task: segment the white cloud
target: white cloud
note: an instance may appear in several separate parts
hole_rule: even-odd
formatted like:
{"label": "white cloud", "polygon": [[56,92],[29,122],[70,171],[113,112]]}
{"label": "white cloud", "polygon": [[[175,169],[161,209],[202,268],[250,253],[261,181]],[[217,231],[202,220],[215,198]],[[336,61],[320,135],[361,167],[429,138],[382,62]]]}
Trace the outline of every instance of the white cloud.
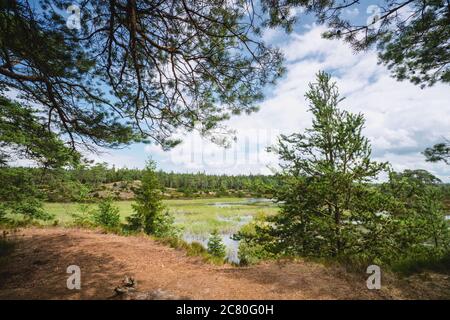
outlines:
{"label": "white cloud", "polygon": [[353,18],[359,15],[359,9],[355,7],[356,8],[351,9],[349,8],[344,11],[344,15],[348,18]]}
{"label": "white cloud", "polygon": [[[276,158],[263,150],[274,141],[279,132],[286,133],[299,132],[310,126],[311,119],[304,96],[309,82],[314,81],[315,73],[320,70],[331,72],[345,98],[340,107],[353,112],[362,112],[367,120],[364,131],[372,143],[374,157],[378,160],[389,161],[396,170],[425,168],[446,181],[450,181],[450,165],[426,163],[421,153],[426,147],[438,142],[444,137],[450,137],[450,92],[447,85],[437,84],[433,87],[422,89],[408,82],[399,82],[392,78],[385,67],[377,64],[377,56],[375,51],[371,51],[355,54],[348,45],[338,40],[325,40],[320,37],[325,28],[314,25],[303,34],[293,33],[286,37],[286,42],[280,45],[287,59],[287,73],[269,93],[258,113],[233,118],[227,124],[237,131],[238,142],[226,151],[193,135],[187,135],[182,146],[176,148],[170,153],[165,153],[153,146],[146,147],[146,152],[152,154],[164,169],[180,171],[202,171],[220,173],[268,173],[267,166],[276,164]],[[276,30],[264,35],[268,40],[279,37]],[[266,134],[270,138],[260,138]]]}

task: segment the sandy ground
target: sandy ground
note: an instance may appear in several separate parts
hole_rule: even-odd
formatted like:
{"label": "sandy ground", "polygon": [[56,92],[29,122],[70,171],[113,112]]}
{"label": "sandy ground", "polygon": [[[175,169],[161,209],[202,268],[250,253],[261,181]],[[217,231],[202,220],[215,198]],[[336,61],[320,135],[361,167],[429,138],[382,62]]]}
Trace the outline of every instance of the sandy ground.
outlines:
{"label": "sandy ground", "polygon": [[[126,237],[98,232],[78,229],[50,228],[25,228],[14,234],[17,244],[14,251],[0,264],[0,299],[107,299],[114,295],[114,288],[120,285],[125,276],[134,277],[137,281],[137,289],[142,292],[162,290],[176,296],[192,299],[393,299],[416,298],[450,298],[450,276],[434,274],[427,274],[399,280],[391,276],[382,276],[382,290],[368,290],[365,283],[367,275],[350,274],[341,269],[328,267],[313,262],[269,262],[249,267],[217,266],[206,263],[199,258],[186,256],[183,251],[170,248],[145,237]],[[81,290],[67,290],[66,281],[69,276],[65,271],[68,265],[78,265],[81,269]]]}

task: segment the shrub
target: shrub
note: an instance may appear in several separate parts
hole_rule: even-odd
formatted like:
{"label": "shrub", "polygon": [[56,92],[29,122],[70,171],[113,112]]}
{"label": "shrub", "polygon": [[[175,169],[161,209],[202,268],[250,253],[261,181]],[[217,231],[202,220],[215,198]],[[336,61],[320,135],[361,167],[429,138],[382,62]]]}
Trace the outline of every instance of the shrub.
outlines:
{"label": "shrub", "polygon": [[72,213],[71,215],[72,219],[72,223],[74,226],[85,227],[89,227],[94,226],[93,215],[95,213],[91,212],[78,212],[76,213]]}
{"label": "shrub", "polygon": [[94,213],[92,206],[93,197],[89,194],[89,188],[84,187],[79,189],[77,195],[74,197],[78,204],[78,212],[71,214],[73,223],[75,226],[86,227],[90,227],[94,225],[93,217]]}
{"label": "shrub", "polygon": [[408,275],[415,273],[426,271],[433,271],[437,272],[450,274],[450,252],[447,252],[446,254],[430,256],[431,255],[425,255],[421,257],[413,257],[415,258],[408,257],[395,262],[392,268],[394,271]]}
{"label": "shrub", "polygon": [[21,215],[25,221],[30,223],[36,220],[41,220],[46,221],[52,219],[54,216],[48,213],[43,210],[41,200],[34,198],[27,198],[19,202],[15,203],[10,206],[11,213]]}
{"label": "shrub", "polygon": [[4,224],[4,223],[8,222],[8,218],[6,217],[7,211],[7,209],[5,205],[0,203],[0,224]]}
{"label": "shrub", "polygon": [[219,258],[225,258],[226,254],[226,249],[225,245],[224,245],[221,237],[218,233],[217,230],[214,230],[209,239],[208,244],[208,253],[209,253],[213,256]]}
{"label": "shrub", "polygon": [[197,242],[193,241],[195,242],[190,243],[189,247],[187,249],[187,254],[190,256],[204,256],[209,253],[208,252],[207,250],[201,243]]}
{"label": "shrub", "polygon": [[14,220],[19,217],[23,220],[19,222],[27,224],[35,221],[36,220],[50,220],[53,216],[44,211],[42,205],[42,199],[44,199],[44,195],[36,183],[33,173],[29,170],[20,167],[12,168],[0,167],[0,180],[2,184],[0,191],[0,216],[5,220],[7,214],[15,215]]}
{"label": "shrub", "polygon": [[180,230],[174,226],[174,222],[175,218],[174,217],[169,211],[165,211],[165,212],[159,214],[155,216],[154,223],[154,227],[153,234],[158,237],[178,237],[179,235]]}
{"label": "shrub", "polygon": [[96,225],[98,225],[110,228],[117,228],[120,224],[120,216],[118,207],[114,206],[113,202],[111,198],[107,198],[99,201],[98,209],[94,211],[92,215],[93,221]]}
{"label": "shrub", "polygon": [[278,256],[268,249],[270,246],[271,240],[262,236],[267,234],[266,229],[268,226],[266,216],[262,213],[260,213],[254,217],[253,221],[243,226],[237,234],[233,235],[233,240],[239,240],[238,256],[241,265],[254,264],[262,260],[275,258]]}
{"label": "shrub", "polygon": [[188,256],[194,256],[201,257],[205,262],[217,264],[219,265],[224,263],[223,257],[219,258],[210,254],[206,248],[199,242],[195,242],[189,243],[183,240],[178,237],[165,237],[161,238],[157,238],[157,241],[164,244],[176,249],[184,250]]}

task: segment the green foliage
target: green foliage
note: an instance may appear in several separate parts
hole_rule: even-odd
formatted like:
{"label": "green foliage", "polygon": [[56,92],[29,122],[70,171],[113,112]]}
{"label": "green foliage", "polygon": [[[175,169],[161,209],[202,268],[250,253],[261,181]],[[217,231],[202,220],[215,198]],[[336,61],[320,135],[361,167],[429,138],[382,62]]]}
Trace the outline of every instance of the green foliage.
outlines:
{"label": "green foliage", "polygon": [[381,185],[383,191],[393,196],[399,203],[397,210],[393,212],[393,216],[399,227],[397,231],[392,235],[395,239],[395,245],[402,258],[408,260],[414,259],[423,260],[428,258],[433,259],[438,259],[449,252],[450,248],[450,233],[448,224],[445,220],[445,212],[443,206],[442,190],[439,185],[441,181],[424,170],[406,170],[401,173],[392,172],[388,183]]}
{"label": "green foliage", "polygon": [[0,161],[5,165],[7,160],[18,158],[23,158],[32,159],[46,167],[59,167],[71,163],[75,163],[79,160],[80,154],[65,146],[63,142],[54,134],[47,130],[47,128],[41,124],[35,110],[23,105],[14,102],[4,97],[0,96]]}
{"label": "green foliage", "polygon": [[449,24],[450,26],[449,2],[445,0],[382,0],[367,8],[369,16],[366,23],[347,14],[350,11],[357,10],[361,11],[361,3],[357,1],[337,0],[327,1],[295,0],[275,2],[268,0],[261,0],[262,10],[268,13],[270,18],[266,23],[271,26],[283,25],[287,30],[291,30],[294,23],[298,18],[293,13],[297,6],[307,10],[311,15],[315,14],[319,23],[328,26],[328,30],[322,35],[326,38],[341,39],[351,44],[356,52],[375,46],[379,53],[380,62],[384,63],[392,72],[393,76],[399,80],[409,79],[413,84],[432,85],[437,82],[450,83],[450,49],[448,45],[450,37]]}
{"label": "green foliage", "polygon": [[[384,0],[379,2],[367,23],[356,23],[346,15],[347,10],[357,9],[359,2],[347,2],[343,0],[315,2],[309,9],[317,14],[319,22],[328,24],[329,30],[323,35],[327,38],[342,39],[351,44],[356,51],[367,49],[375,44],[379,54],[380,61],[386,65],[396,79],[401,80],[407,79],[415,84],[419,84],[423,87],[427,85],[432,85],[437,82],[450,83],[450,49],[448,45],[450,34],[448,26],[450,22],[449,11],[449,2],[445,0],[433,0],[429,1],[415,0]],[[307,6],[312,2],[303,0],[299,0],[292,3]]]}
{"label": "green foliage", "polygon": [[208,252],[202,244],[194,241],[195,242],[190,243],[187,249],[187,255],[192,256],[206,256],[206,255]]}
{"label": "green foliage", "polygon": [[8,220],[6,217],[7,213],[7,208],[3,205],[5,204],[0,203],[0,225],[5,223],[9,221]]}
{"label": "green foliage", "polygon": [[439,256],[433,255],[423,255],[418,257],[414,256],[403,257],[399,259],[393,264],[392,269],[397,272],[407,275],[418,273],[426,271],[431,271],[450,274],[450,252],[446,252],[448,253]]}
{"label": "green foliage", "polygon": [[90,227],[94,225],[94,222],[92,218],[95,212],[92,208],[91,202],[92,198],[89,195],[89,189],[83,186],[78,190],[78,196],[77,194],[76,199],[78,206],[78,211],[71,214],[73,220],[73,224],[77,226],[84,227]]}
{"label": "green foliage", "polygon": [[[280,180],[275,196],[281,207],[281,213],[253,224],[254,229],[241,232],[237,235],[243,242],[243,253],[257,258],[266,251],[276,255],[321,257],[361,263],[393,264],[400,259],[422,259],[426,257],[440,257],[449,251],[448,226],[444,220],[440,190],[436,185],[439,180],[425,171],[406,171],[400,174],[391,172],[389,182],[379,186],[373,183],[380,173],[388,171],[388,164],[375,162],[370,159],[371,149],[368,141],[362,134],[364,120],[362,115],[355,115],[338,109],[337,105],[341,101],[335,84],[326,73],[320,72],[317,76],[317,83],[311,84],[306,96],[310,102],[310,110],[313,114],[313,125],[303,133],[281,136],[277,146],[270,149],[280,156],[282,172],[278,176]],[[248,250],[263,245],[255,253]]]}
{"label": "green foliage", "polygon": [[275,226],[270,233],[279,240],[276,245],[277,249],[287,254],[295,254],[319,256],[337,256],[367,252],[372,242],[383,238],[383,232],[378,233],[376,238],[369,237],[362,229],[372,228],[375,221],[384,219],[376,213],[384,211],[389,204],[388,200],[367,184],[387,168],[387,164],[374,162],[370,160],[371,151],[368,141],[361,133],[365,121],[361,114],[356,115],[338,109],[337,105],[342,100],[335,85],[328,74],[321,72],[317,74],[317,83],[311,84],[306,96],[310,103],[310,110],[313,115],[313,126],[303,134],[282,135],[277,146],[271,149],[279,155],[283,172],[280,176],[283,185],[276,194],[277,201],[282,202],[282,212],[272,220]]}
{"label": "green foliage", "polygon": [[[25,224],[38,220],[48,220],[53,218],[42,209],[42,202],[46,195],[50,195],[49,189],[59,189],[52,186],[43,186],[39,179],[44,179],[46,169],[40,169],[32,170],[24,168],[8,168],[6,162],[21,159],[31,159],[45,168],[54,168],[77,163],[80,158],[80,154],[67,147],[57,135],[50,132],[40,121],[37,111],[24,104],[16,103],[7,98],[0,95],[0,179],[3,185],[0,191],[0,212],[1,220],[6,221],[6,214],[20,216]],[[60,181],[60,179],[53,179],[50,181]]]}
{"label": "green foliage", "polygon": [[0,181],[2,181],[2,188],[0,188],[0,215],[3,221],[7,220],[6,214],[19,216],[25,223],[30,223],[36,220],[48,220],[52,218],[52,216],[43,210],[42,205],[43,194],[38,189],[34,181],[33,175],[28,171],[21,168],[8,168],[0,167]]}
{"label": "green foliage", "polygon": [[113,200],[111,198],[107,198],[100,201],[98,205],[98,209],[92,212],[92,216],[93,222],[97,225],[104,227],[111,228],[113,229],[119,227],[120,223],[120,218],[119,209],[113,204]]}
{"label": "green foliage", "polygon": [[424,154],[425,156],[427,161],[431,162],[435,162],[442,161],[447,164],[450,165],[450,141],[446,141],[441,143],[435,144],[433,147],[425,149]]}
{"label": "green foliage", "polygon": [[179,236],[180,230],[174,225],[175,221],[175,217],[167,210],[164,210],[164,211],[154,217],[153,224],[153,234],[158,237],[162,237],[167,236],[175,237]]}
{"label": "green foliage", "polygon": [[[108,195],[114,196],[113,192],[121,191],[127,193],[133,193],[133,188],[143,176],[144,170],[140,169],[116,168],[108,168],[107,163],[98,163],[94,164],[83,162],[71,167],[55,168],[23,167],[19,169],[2,167],[3,172],[9,171],[20,170],[30,177],[32,183],[41,194],[44,200],[50,202],[79,202],[79,193],[86,189],[92,197],[100,198]],[[276,189],[276,180],[273,176],[263,175],[238,175],[234,176],[222,175],[211,175],[203,173],[178,173],[158,171],[156,175],[167,197],[214,197],[228,195],[232,197],[272,197],[272,189]],[[178,194],[178,190],[184,194]],[[87,200],[92,202],[94,199]]]}
{"label": "green foliage", "polygon": [[239,240],[238,257],[241,265],[246,265],[255,264],[262,260],[273,259],[277,257],[277,254],[268,250],[269,244],[273,239],[270,239],[268,231],[269,226],[265,215],[259,214],[248,224],[244,225],[233,237],[234,240]]}
{"label": "green foliage", "polygon": [[177,232],[173,225],[174,219],[165,208],[162,202],[161,188],[155,170],[155,163],[150,160],[147,164],[142,176],[141,185],[135,192],[135,202],[132,206],[134,212],[131,216],[127,218],[128,224],[127,229],[134,231],[142,231],[147,234],[151,234],[162,237],[175,235]]}
{"label": "green foliage", "polygon": [[26,0],[6,1],[0,8],[0,44],[3,49],[0,53],[0,90],[14,89],[24,100],[40,104],[43,125],[49,123],[52,131],[67,138],[74,148],[80,143],[100,146],[113,147],[144,139],[150,139],[166,148],[174,147],[180,141],[170,137],[180,127],[193,131],[195,121],[202,121],[205,131],[211,130],[232,114],[251,113],[258,108],[254,105],[262,98],[264,86],[275,81],[283,72],[281,51],[265,45],[260,38],[262,19],[250,19],[247,5],[244,1],[228,2],[190,2],[170,1],[166,3],[153,3],[146,1],[129,1],[127,6],[117,2],[96,1],[79,4],[82,15],[80,28],[76,30],[66,27],[66,9],[74,3],[68,0],[50,0],[34,1],[32,7]]}
{"label": "green foliage", "polygon": [[398,80],[408,79],[415,84],[419,84],[423,87],[426,85],[432,85],[437,82],[450,83],[450,50],[448,44],[450,40],[450,33],[449,29],[450,21],[449,11],[450,9],[449,2],[445,0],[437,0],[427,1],[425,6],[422,0],[410,1],[410,5],[415,12],[411,19],[406,23],[402,23],[400,28],[394,31],[385,30],[379,37],[380,59],[390,69]]}
{"label": "green foliage", "polygon": [[208,249],[208,253],[209,253],[213,256],[219,258],[225,258],[226,254],[226,248],[219,233],[216,230],[212,232],[207,245]]}
{"label": "green foliage", "polygon": [[200,243],[196,242],[188,243],[178,237],[161,237],[156,240],[175,249],[180,249],[185,251],[188,256],[195,256],[200,257],[206,262],[210,263],[219,264],[219,265],[224,263],[224,258],[219,258],[210,254],[206,248]]}
{"label": "green foliage", "polygon": [[9,207],[11,214],[15,214],[23,216],[24,220],[31,222],[34,220],[50,220],[53,216],[45,212],[42,207],[42,203],[39,199],[28,197],[23,199],[19,202],[16,202]]}

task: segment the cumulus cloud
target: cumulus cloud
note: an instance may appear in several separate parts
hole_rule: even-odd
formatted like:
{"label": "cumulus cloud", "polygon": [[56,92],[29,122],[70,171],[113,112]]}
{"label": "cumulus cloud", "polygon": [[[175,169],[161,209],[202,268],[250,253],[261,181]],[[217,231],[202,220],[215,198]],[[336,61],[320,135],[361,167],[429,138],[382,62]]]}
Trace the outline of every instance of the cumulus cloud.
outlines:
{"label": "cumulus cloud", "polygon": [[[426,163],[421,153],[426,147],[438,142],[444,137],[450,137],[450,92],[447,85],[437,84],[430,88],[421,89],[408,82],[399,82],[392,78],[386,68],[378,63],[376,52],[371,51],[355,54],[348,45],[338,40],[326,40],[321,38],[321,33],[325,30],[323,26],[313,25],[302,33],[293,33],[283,38],[283,42],[275,44],[281,47],[287,60],[287,73],[274,88],[267,91],[267,98],[260,106],[260,111],[254,114],[234,117],[226,124],[237,131],[237,140],[230,148],[225,150],[193,134],[185,136],[182,145],[167,153],[154,146],[141,147],[142,151],[153,156],[163,169],[181,171],[200,171],[235,174],[240,173],[269,173],[267,168],[277,164],[276,157],[264,151],[267,146],[274,143],[278,134],[302,131],[311,125],[311,116],[308,112],[308,105],[304,98],[309,82],[313,81],[318,70],[330,72],[337,83],[342,95],[347,97],[340,106],[352,112],[362,112],[367,120],[364,131],[372,143],[374,157],[381,161],[389,161],[396,170],[424,168],[435,174],[445,181],[450,181],[450,165]],[[271,30],[264,35],[266,40],[272,42],[279,38],[279,30]]]}

